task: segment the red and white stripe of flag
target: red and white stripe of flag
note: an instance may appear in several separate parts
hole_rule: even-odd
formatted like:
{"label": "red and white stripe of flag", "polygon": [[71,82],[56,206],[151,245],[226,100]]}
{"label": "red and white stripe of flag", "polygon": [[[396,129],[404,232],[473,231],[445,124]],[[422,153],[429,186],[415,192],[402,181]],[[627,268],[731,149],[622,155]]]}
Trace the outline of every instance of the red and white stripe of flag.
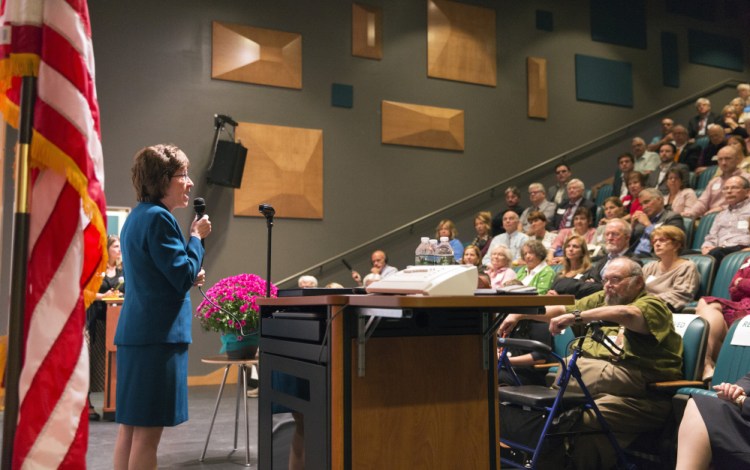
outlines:
{"label": "red and white stripe of flag", "polygon": [[13,455],[13,468],[84,468],[88,433],[87,409],[88,375],[88,354],[84,337],[85,311],[98,289],[106,259],[105,200],[103,190],[104,180],[98,104],[96,99],[93,50],[86,2],[81,0],[6,0],[4,5],[2,58],[0,83],[6,90],[0,108],[11,124],[16,125],[18,116],[19,76],[30,71],[38,76],[31,149],[32,178],[29,249],[25,322],[25,348],[19,386],[19,411]]}

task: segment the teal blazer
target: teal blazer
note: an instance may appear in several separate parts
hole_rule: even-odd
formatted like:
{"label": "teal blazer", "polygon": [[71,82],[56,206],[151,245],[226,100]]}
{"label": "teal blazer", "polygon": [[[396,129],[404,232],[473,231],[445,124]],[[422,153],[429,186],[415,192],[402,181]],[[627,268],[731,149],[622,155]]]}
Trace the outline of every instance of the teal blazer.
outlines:
{"label": "teal blazer", "polygon": [[125,271],[125,283],[128,287],[115,334],[115,345],[138,345],[168,343],[188,343],[192,342],[191,331],[192,309],[189,292],[202,265],[204,250],[198,237],[192,237],[186,242],[177,221],[164,205],[156,203],[139,203],[126,219],[121,232],[121,241],[123,264]]}

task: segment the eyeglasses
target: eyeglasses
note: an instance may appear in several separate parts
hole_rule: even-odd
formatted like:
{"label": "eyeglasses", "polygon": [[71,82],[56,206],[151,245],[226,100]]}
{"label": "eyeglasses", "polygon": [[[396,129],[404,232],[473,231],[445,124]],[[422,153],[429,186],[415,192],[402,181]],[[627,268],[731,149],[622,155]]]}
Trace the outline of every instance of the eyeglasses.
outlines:
{"label": "eyeglasses", "polygon": [[186,181],[190,179],[188,173],[181,173],[183,174],[178,174],[172,175],[172,178],[178,178],[184,181]]}
{"label": "eyeglasses", "polygon": [[569,172],[568,170],[559,170],[554,172],[557,174],[565,174]]}
{"label": "eyeglasses", "polygon": [[725,186],[721,188],[722,193],[723,192],[738,191],[744,189],[743,187],[737,186]]}
{"label": "eyeglasses", "polygon": [[618,285],[627,278],[632,277],[632,275],[627,275],[629,276],[620,277],[614,276],[612,277],[602,278],[602,281],[603,285],[609,284],[614,285]]}

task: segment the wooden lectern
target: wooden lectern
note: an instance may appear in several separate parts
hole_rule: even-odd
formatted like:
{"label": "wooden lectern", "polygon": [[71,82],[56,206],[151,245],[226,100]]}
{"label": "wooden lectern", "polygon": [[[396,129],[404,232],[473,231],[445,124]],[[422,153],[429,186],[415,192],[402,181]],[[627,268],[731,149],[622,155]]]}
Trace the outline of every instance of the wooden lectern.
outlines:
{"label": "wooden lectern", "polygon": [[[259,431],[259,468],[277,468],[279,463],[273,461],[273,412],[279,405],[303,413],[305,422],[305,469],[449,469],[462,468],[499,470],[496,332],[502,312],[541,313],[544,305],[573,303],[573,296],[486,296],[426,297],[394,295],[331,295],[258,300],[261,308]],[[293,391],[280,385],[290,379],[297,384]]]}
{"label": "wooden lectern", "polygon": [[106,319],[105,361],[104,397],[103,412],[102,419],[109,420],[114,420],[115,415],[116,397],[116,347],[114,343],[114,337],[123,301],[122,297],[117,299],[105,299],[107,304]]}

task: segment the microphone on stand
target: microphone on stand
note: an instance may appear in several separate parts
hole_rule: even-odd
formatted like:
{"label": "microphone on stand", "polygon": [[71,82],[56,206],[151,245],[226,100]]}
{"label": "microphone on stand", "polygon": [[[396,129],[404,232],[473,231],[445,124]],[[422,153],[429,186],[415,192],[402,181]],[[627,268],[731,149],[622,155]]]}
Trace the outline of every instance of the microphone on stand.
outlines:
{"label": "microphone on stand", "polygon": [[[193,204],[195,213],[197,218],[200,219],[205,215],[206,206],[204,198],[199,197],[194,199]],[[202,237],[201,242],[202,246],[205,247],[205,243]]]}
{"label": "microphone on stand", "polygon": [[267,255],[267,266],[266,289],[266,297],[270,298],[271,272],[271,255],[272,251],[271,248],[272,236],[273,218],[275,214],[275,209],[269,204],[259,204],[259,211],[266,219],[268,232]]}

